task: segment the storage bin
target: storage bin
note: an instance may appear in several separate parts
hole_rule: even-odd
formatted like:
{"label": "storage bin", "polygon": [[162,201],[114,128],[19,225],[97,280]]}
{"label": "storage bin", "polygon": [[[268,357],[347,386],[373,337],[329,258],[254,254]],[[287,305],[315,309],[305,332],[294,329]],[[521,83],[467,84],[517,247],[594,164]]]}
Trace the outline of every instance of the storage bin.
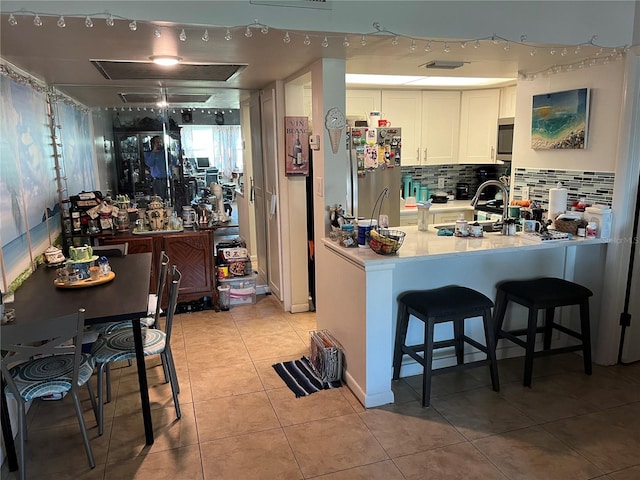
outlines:
{"label": "storage bin", "polygon": [[225,285],[230,287],[230,306],[239,305],[256,304],[256,284],[257,274],[252,274],[244,277],[240,277],[218,280],[219,285]]}
{"label": "storage bin", "polygon": [[310,363],[315,373],[325,382],[329,382],[340,381],[342,377],[343,349],[339,342],[336,340],[328,330],[310,331]]}

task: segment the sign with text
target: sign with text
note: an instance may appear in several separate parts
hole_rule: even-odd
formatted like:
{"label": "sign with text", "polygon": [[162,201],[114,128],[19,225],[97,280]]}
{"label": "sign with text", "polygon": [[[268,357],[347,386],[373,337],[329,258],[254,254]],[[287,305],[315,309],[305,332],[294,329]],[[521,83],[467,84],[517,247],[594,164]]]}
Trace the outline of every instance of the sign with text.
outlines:
{"label": "sign with text", "polygon": [[285,150],[286,154],[285,161],[285,174],[289,176],[302,175],[309,175],[309,146],[308,117],[285,117]]}

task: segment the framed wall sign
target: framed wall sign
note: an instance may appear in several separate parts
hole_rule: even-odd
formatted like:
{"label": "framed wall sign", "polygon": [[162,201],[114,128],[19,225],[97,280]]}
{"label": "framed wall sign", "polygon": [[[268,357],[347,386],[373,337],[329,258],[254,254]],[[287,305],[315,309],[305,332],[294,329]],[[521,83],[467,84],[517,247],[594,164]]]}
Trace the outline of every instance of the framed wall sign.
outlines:
{"label": "framed wall sign", "polygon": [[287,176],[308,175],[309,171],[309,146],[308,117],[285,117],[285,173]]}
{"label": "framed wall sign", "polygon": [[536,95],[533,96],[532,115],[531,145],[533,149],[539,150],[560,149],[586,149],[587,142],[590,90],[586,88]]}

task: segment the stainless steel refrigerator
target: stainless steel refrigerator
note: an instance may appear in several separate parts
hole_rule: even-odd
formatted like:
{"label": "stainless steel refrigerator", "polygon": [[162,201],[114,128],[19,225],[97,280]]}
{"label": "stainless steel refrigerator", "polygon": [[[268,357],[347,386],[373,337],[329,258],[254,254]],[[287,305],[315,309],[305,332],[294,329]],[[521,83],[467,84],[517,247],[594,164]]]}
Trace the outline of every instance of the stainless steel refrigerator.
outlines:
{"label": "stainless steel refrigerator", "polygon": [[[378,128],[356,127],[347,130],[347,148],[349,159],[350,172],[347,188],[348,203],[346,211],[358,218],[378,218],[379,214],[388,215],[389,227],[396,227],[400,225],[401,159],[401,128],[382,127]],[[388,194],[379,199],[385,188],[389,189]],[[381,199],[382,206],[379,212]]]}

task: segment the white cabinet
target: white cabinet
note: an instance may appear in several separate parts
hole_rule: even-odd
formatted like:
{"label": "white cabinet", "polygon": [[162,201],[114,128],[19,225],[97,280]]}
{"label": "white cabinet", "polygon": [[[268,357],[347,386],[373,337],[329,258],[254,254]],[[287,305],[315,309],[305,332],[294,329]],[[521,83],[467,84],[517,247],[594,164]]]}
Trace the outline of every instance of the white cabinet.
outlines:
{"label": "white cabinet", "polygon": [[359,117],[359,118],[368,119],[369,113],[373,111],[381,111],[381,90],[377,89],[366,90],[352,89],[346,89],[346,116]]}
{"label": "white cabinet", "polygon": [[381,109],[383,117],[391,122],[391,127],[400,127],[402,136],[401,165],[405,166],[410,165],[420,165],[421,109],[421,91],[399,90],[382,90],[382,96]]}
{"label": "white cabinet", "polygon": [[515,117],[516,95],[516,86],[508,86],[500,89],[500,106],[499,117],[504,118]]}
{"label": "white cabinet", "polygon": [[[449,164],[458,162],[460,115],[460,91],[422,91],[421,139],[420,143],[421,149],[421,165]],[[403,133],[403,144],[404,142],[404,131]]]}
{"label": "white cabinet", "polygon": [[383,90],[382,95],[382,115],[391,122],[392,126],[398,126],[402,128],[402,165],[428,165],[456,163],[458,155],[459,136],[460,92],[456,91],[403,91]]}
{"label": "white cabinet", "polygon": [[462,91],[461,100],[459,163],[496,163],[497,123],[499,109],[500,89],[488,89],[484,90]]}

